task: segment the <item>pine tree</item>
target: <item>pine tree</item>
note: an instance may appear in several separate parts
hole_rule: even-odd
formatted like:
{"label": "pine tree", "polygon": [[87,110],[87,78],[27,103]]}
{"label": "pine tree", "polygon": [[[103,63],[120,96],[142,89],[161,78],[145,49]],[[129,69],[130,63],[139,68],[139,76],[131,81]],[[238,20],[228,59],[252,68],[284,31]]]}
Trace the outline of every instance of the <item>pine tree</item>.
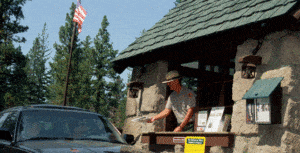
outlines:
{"label": "pine tree", "polygon": [[93,103],[93,107],[94,107],[96,112],[98,112],[107,117],[109,116],[109,110],[113,107],[117,108],[116,104],[112,97],[113,93],[114,92],[110,89],[117,85],[110,83],[110,84],[105,81],[105,78],[111,79],[114,81],[119,78],[118,77],[115,71],[113,70],[111,60],[116,57],[116,55],[118,51],[113,49],[112,43],[110,43],[109,34],[107,30],[109,23],[106,16],[104,16],[98,33],[94,39],[95,51],[94,49],[93,56],[93,60],[94,66],[93,64],[94,74],[97,80],[93,80],[93,88],[95,92],[93,95],[94,99]]}
{"label": "pine tree", "polygon": [[177,0],[174,2],[175,6],[176,7],[180,2],[181,4],[181,0]]}
{"label": "pine tree", "polygon": [[11,0],[7,1],[1,1],[0,4],[0,111],[6,108],[14,106],[26,104],[26,101],[24,101],[26,93],[24,89],[27,84],[27,78],[24,68],[26,64],[26,57],[22,53],[20,47],[15,48],[12,43],[15,42],[25,42],[25,38],[19,38],[14,34],[27,31],[29,27],[21,25],[19,21],[24,18],[21,5],[22,6],[25,4],[26,0]]}
{"label": "pine tree", "polygon": [[[64,99],[65,85],[66,78],[68,66],[70,55],[70,48],[73,28],[74,24],[72,20],[74,15],[74,11],[76,6],[73,2],[70,8],[70,14],[67,12],[65,26],[60,26],[59,36],[59,40],[61,44],[56,43],[53,45],[56,52],[53,63],[50,62],[51,71],[51,75],[53,78],[53,84],[50,85],[49,90],[53,96],[50,99],[51,102],[55,104],[61,105]],[[67,105],[73,106],[76,100],[76,98],[81,88],[78,86],[78,80],[81,78],[78,74],[79,69],[78,65],[82,60],[81,56],[82,50],[81,51],[79,41],[77,27],[76,28],[76,32],[73,43],[73,52],[71,64],[71,70],[69,78],[68,95],[67,100]]]}
{"label": "pine tree", "polygon": [[20,42],[24,42],[27,40],[23,37],[22,39],[16,36],[13,36],[18,33],[25,32],[28,30],[28,26],[26,26],[20,25],[19,21],[24,18],[24,16],[22,10],[22,6],[25,4],[26,0],[4,0],[6,1],[1,0],[0,5],[0,44],[3,44],[1,43],[6,42],[6,44],[10,43],[11,41]]}
{"label": "pine tree", "polygon": [[[113,121],[115,125],[118,129],[123,129],[124,124],[126,117],[126,106],[127,98],[128,86],[126,86],[125,90],[123,90],[120,94],[122,95],[119,101],[118,109],[117,110],[116,114],[117,114],[114,120]],[[128,73],[128,79],[126,84],[130,82],[131,78],[131,73]],[[127,69],[130,70],[130,68]]]}
{"label": "pine tree", "polygon": [[91,38],[90,36],[87,36],[84,42],[82,42],[83,47],[82,50],[81,58],[83,59],[79,65],[79,72],[78,74],[80,77],[78,84],[80,87],[78,98],[77,98],[75,106],[87,109],[91,109],[89,108],[92,107],[91,102],[91,96],[93,92],[91,86],[92,82],[91,81],[93,75],[92,62],[91,58],[92,56],[93,49],[91,46],[92,43]]}
{"label": "pine tree", "polygon": [[46,98],[48,93],[47,88],[49,81],[49,77],[47,72],[46,71],[45,62],[49,59],[49,55],[50,54],[46,55],[50,50],[47,44],[48,34],[46,34],[46,24],[45,22],[41,36],[40,33],[33,43],[33,47],[30,50],[27,55],[28,61],[26,66],[26,70],[28,78],[28,80],[30,83],[28,86],[28,92],[29,90],[28,98],[31,103],[45,103]]}
{"label": "pine tree", "polygon": [[4,43],[0,45],[0,110],[11,107],[16,106],[24,105],[27,103],[26,100],[26,96],[25,87],[28,83],[27,80],[26,71],[25,73],[24,68],[26,64],[26,57],[22,54],[21,49],[20,47],[16,48],[13,45],[11,41],[10,43],[6,44],[4,44]]}

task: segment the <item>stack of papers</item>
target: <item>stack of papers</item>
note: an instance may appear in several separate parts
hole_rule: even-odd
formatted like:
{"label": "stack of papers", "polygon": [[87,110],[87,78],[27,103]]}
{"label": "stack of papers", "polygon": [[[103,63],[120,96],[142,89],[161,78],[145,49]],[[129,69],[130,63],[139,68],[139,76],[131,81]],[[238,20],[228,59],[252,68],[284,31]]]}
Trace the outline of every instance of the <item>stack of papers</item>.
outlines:
{"label": "stack of papers", "polygon": [[146,122],[150,120],[152,118],[148,117],[141,117],[134,119],[131,121],[136,122]]}

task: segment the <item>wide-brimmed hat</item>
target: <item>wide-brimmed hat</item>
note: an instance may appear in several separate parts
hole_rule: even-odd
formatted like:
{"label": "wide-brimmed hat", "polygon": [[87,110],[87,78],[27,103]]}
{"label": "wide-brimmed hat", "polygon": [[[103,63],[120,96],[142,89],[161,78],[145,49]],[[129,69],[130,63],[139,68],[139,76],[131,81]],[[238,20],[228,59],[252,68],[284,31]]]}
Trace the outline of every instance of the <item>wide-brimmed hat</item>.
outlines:
{"label": "wide-brimmed hat", "polygon": [[177,72],[179,71],[174,70],[169,72],[166,74],[166,81],[161,82],[163,83],[167,83],[175,80],[178,79],[182,78],[182,76]]}

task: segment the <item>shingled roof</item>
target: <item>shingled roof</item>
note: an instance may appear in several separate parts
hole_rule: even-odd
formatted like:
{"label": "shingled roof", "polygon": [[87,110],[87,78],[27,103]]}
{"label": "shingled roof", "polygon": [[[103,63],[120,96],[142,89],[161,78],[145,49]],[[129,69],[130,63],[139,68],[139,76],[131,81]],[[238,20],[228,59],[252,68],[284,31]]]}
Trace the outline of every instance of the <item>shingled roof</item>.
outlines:
{"label": "shingled roof", "polygon": [[256,22],[284,15],[297,3],[297,0],[188,0],[181,3],[175,8],[171,9],[165,16],[144,34],[131,44],[116,57],[113,62],[126,59],[143,53],[150,52],[156,49],[170,45],[172,45],[197,38],[235,28]]}

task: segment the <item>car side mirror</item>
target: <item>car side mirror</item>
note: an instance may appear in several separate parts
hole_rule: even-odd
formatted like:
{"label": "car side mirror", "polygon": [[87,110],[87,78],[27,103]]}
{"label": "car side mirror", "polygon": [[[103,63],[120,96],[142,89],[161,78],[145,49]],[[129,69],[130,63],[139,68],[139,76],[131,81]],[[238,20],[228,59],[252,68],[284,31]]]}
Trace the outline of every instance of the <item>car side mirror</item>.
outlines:
{"label": "car side mirror", "polygon": [[133,142],[134,142],[134,136],[130,134],[124,134],[123,137],[129,145],[130,144]]}
{"label": "car side mirror", "polygon": [[6,140],[11,142],[12,141],[12,137],[8,129],[4,128],[0,128],[0,139]]}

